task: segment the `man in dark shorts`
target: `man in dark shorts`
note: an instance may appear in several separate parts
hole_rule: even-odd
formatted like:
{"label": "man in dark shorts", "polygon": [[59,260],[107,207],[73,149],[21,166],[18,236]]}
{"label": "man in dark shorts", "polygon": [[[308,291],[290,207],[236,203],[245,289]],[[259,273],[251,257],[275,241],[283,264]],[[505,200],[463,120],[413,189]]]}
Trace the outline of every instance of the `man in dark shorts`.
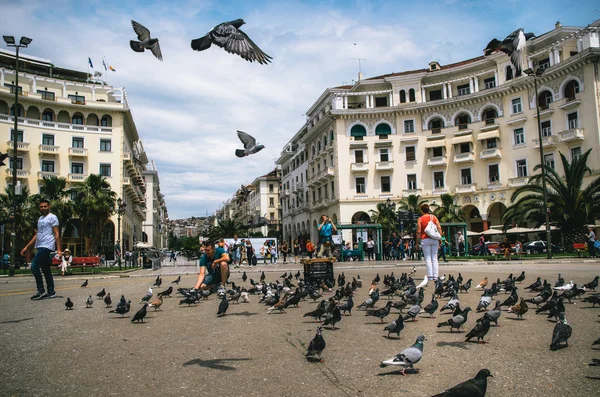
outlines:
{"label": "man in dark shorts", "polygon": [[228,263],[230,259],[225,249],[219,246],[215,247],[213,243],[207,241],[204,244],[204,253],[200,259],[200,270],[196,285],[194,287],[195,290],[204,289],[212,285],[217,285],[221,284],[225,285],[229,276],[229,270]]}

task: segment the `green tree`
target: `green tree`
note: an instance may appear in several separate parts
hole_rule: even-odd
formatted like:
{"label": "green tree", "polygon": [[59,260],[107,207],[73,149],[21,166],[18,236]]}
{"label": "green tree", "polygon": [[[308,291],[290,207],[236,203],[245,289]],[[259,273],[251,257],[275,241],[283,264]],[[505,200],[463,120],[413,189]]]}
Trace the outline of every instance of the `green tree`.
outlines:
{"label": "green tree", "polygon": [[[21,194],[16,196],[16,212],[17,216],[16,235],[16,241],[17,255],[32,237],[36,228],[38,219],[40,215],[39,210],[39,203],[36,197],[32,196],[27,186],[23,186]],[[12,231],[13,201],[13,191],[11,187],[7,187],[4,194],[0,194],[0,219],[4,221],[5,227],[5,247],[9,247],[10,237],[10,232]]]}
{"label": "green tree", "polygon": [[105,223],[115,211],[117,194],[110,189],[110,185],[103,176],[96,174],[90,174],[83,183],[76,186],[74,190],[76,194],[74,202],[74,210],[82,225],[83,235],[89,239],[91,254],[97,252],[100,233],[98,231],[102,230]]}
{"label": "green tree", "polygon": [[455,198],[457,197],[450,194],[442,194],[440,197],[441,205],[431,205],[435,208],[433,212],[440,221],[441,222],[465,222],[465,217],[464,213],[459,205],[455,204]]}
{"label": "green tree", "polygon": [[214,240],[221,238],[233,237],[234,234],[242,234],[244,231],[242,224],[236,219],[226,219],[218,221],[216,226],[212,227],[209,231],[209,239]]}
{"label": "green tree", "polygon": [[[586,165],[591,149],[570,163],[561,152],[560,155],[565,177],[561,177],[552,167],[545,165],[547,199],[550,223],[560,227],[566,242],[569,246],[585,232],[585,226],[590,223],[594,223],[596,219],[600,218],[600,177],[592,181],[589,185],[582,189],[584,176],[591,173],[591,169]],[[518,188],[511,196],[511,204],[504,213],[503,220],[505,229],[509,227],[513,222],[538,227],[546,222],[543,207],[542,173],[538,173],[530,178],[529,184]],[[542,166],[538,165],[533,170],[540,170]]]}
{"label": "green tree", "polygon": [[381,224],[383,236],[386,237],[390,236],[393,231],[395,231],[398,225],[397,219],[397,215],[395,209],[395,205],[391,205],[386,202],[376,204],[376,210],[369,210],[371,217],[372,221],[376,223]]}
{"label": "green tree", "polygon": [[54,176],[49,177],[45,177],[41,183],[40,189],[41,193],[37,197],[49,200],[51,208],[51,212],[58,217],[61,229],[61,235],[69,221],[73,218],[74,210],[73,202],[70,199],[69,194],[70,192],[67,188],[67,182],[66,178]]}

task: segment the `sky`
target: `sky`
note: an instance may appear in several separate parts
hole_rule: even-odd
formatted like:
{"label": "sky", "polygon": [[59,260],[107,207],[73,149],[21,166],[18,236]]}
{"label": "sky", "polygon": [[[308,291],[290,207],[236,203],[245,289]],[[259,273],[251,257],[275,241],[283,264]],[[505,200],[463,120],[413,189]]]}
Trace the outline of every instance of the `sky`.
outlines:
{"label": "sky", "polygon": [[[239,187],[272,170],[283,147],[306,122],[305,113],[328,87],[353,84],[358,72],[358,58],[364,58],[361,68],[365,78],[395,72],[424,68],[434,59],[443,65],[479,56],[491,38],[502,39],[519,27],[539,35],[553,29],[557,19],[565,26],[584,26],[600,18],[600,4],[596,1],[516,1],[488,2],[464,0],[394,1],[284,1],[225,1],[51,0],[0,0],[0,34],[31,37],[34,41],[21,53],[50,59],[59,67],[85,71],[89,56],[96,69],[102,72],[102,57],[118,71],[103,73],[108,84],[126,88],[133,116],[148,158],[156,164],[170,219],[210,215],[235,193]],[[241,29],[266,53],[274,58],[268,66],[248,62],[215,46],[203,52],[191,51],[190,40],[203,36],[218,23],[243,18],[246,23]],[[160,62],[149,53],[135,53],[129,47],[129,40],[136,38],[131,26],[132,19],[146,26],[159,39],[164,61]],[[248,132],[267,148],[255,155],[239,159],[233,153],[241,146],[235,130]]]}

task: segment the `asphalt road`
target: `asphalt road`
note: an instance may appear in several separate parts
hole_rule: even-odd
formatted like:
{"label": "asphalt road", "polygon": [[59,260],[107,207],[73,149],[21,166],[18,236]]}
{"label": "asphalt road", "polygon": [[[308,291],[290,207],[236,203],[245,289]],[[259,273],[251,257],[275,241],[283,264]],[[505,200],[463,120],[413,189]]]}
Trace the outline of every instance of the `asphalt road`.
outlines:
{"label": "asphalt road", "polygon": [[[57,278],[57,300],[29,301],[35,285],[31,276],[0,280],[0,330],[2,336],[0,370],[2,377],[1,396],[105,396],[109,395],[154,396],[262,396],[266,395],[299,396],[430,396],[471,377],[481,368],[488,368],[494,377],[489,380],[487,396],[521,396],[596,395],[600,383],[585,376],[600,377],[600,368],[586,366],[591,359],[600,357],[600,351],[591,349],[591,343],[600,336],[599,309],[583,303],[567,304],[566,318],[574,329],[568,347],[552,353],[549,348],[554,323],[530,309],[522,321],[504,311],[500,319],[501,327],[492,327],[486,339],[490,344],[464,343],[464,333],[440,332],[436,325],[450,316],[439,313],[434,320],[423,314],[416,323],[407,323],[400,340],[386,338],[382,328],[397,316],[394,310],[384,323],[357,310],[343,319],[336,330],[323,330],[327,346],[324,352],[324,363],[310,363],[305,358],[306,347],[314,335],[317,325],[301,315],[315,308],[316,303],[304,302],[282,314],[268,314],[256,296],[251,296],[251,303],[231,305],[225,318],[216,318],[218,302],[213,296],[195,306],[179,305],[178,295],[166,299],[161,311],[149,311],[145,324],[131,324],[129,316],[141,306],[137,303],[153,283],[158,272],[138,271],[125,278],[89,277],[89,288],[79,288],[83,280],[79,277]],[[442,266],[441,271],[447,274],[461,272],[465,280],[472,277],[475,285],[486,276],[492,281],[526,269],[525,287],[540,276],[554,283],[558,272],[579,284],[588,282],[600,272],[597,262],[572,264],[511,264]],[[416,366],[422,372],[401,376],[392,368],[380,368],[379,363],[413,344],[419,334],[426,334],[424,357]],[[105,287],[115,301],[123,294],[132,301],[132,312],[124,318],[109,313],[102,301],[96,299],[92,309],[84,308],[87,295],[94,295]],[[396,276],[412,267],[356,268],[344,267],[347,280],[359,273],[366,285],[355,294],[356,305],[367,298],[369,280],[378,272],[381,276],[394,270]],[[475,310],[481,294],[473,290],[461,296],[461,301]],[[259,278],[258,270],[233,269],[231,279],[241,285],[241,270],[248,270],[248,277]],[[163,290],[174,280],[173,269],[163,269]],[[182,277],[181,286],[192,287],[196,277],[190,274]],[[284,271],[271,267],[266,279],[271,282]],[[468,331],[482,314],[471,313],[466,327]],[[64,305],[67,296],[75,302],[75,309],[67,312]],[[422,279],[426,269],[419,265],[415,279]],[[431,282],[425,293],[427,303],[434,289]],[[351,264],[336,265],[336,277],[343,267]],[[519,294],[528,297],[535,295],[519,289]]]}

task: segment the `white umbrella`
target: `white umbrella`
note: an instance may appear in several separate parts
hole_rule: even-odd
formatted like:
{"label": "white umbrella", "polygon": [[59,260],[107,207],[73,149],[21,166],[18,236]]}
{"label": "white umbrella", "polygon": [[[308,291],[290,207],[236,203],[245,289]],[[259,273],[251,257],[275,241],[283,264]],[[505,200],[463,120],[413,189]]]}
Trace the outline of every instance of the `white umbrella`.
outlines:
{"label": "white umbrella", "polygon": [[520,234],[534,232],[537,230],[533,229],[520,227],[516,227],[506,230],[506,233],[509,234]]}
{"label": "white umbrella", "polygon": [[[537,228],[533,229],[533,230],[538,232],[542,231],[546,231],[546,226],[547,225],[543,224]],[[550,228],[551,232],[553,230],[560,230],[560,228],[551,225]]]}
{"label": "white umbrella", "polygon": [[482,233],[478,232],[470,231],[468,229],[467,233],[467,237],[471,237],[478,236]]}
{"label": "white umbrella", "polygon": [[489,229],[482,232],[481,233],[481,234],[488,235],[497,235],[504,234],[503,231],[495,229]]}
{"label": "white umbrella", "polygon": [[144,242],[137,242],[135,246],[137,248],[151,248],[153,247],[149,244]]}

